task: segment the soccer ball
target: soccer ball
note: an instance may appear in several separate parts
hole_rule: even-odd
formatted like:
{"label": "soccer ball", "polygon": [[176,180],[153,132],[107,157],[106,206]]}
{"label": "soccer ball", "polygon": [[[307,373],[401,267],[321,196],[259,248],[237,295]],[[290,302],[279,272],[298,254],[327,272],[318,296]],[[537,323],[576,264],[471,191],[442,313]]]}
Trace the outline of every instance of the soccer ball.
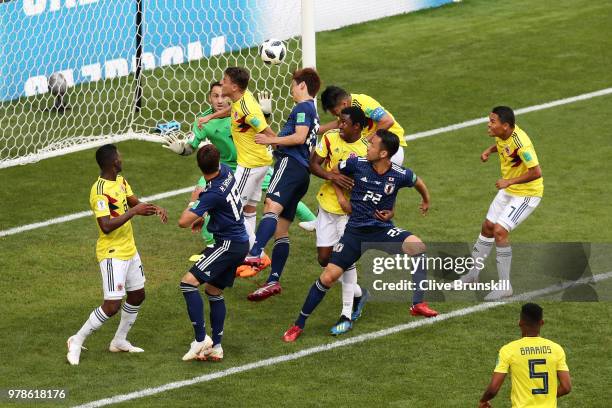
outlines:
{"label": "soccer ball", "polygon": [[264,63],[269,64],[277,64],[281,63],[284,59],[286,55],[286,49],[284,44],[281,40],[273,39],[268,39],[261,44],[260,49],[260,55]]}
{"label": "soccer ball", "polygon": [[63,95],[67,92],[68,84],[66,79],[63,74],[58,72],[50,75],[48,79],[48,87],[50,91],[54,96]]}

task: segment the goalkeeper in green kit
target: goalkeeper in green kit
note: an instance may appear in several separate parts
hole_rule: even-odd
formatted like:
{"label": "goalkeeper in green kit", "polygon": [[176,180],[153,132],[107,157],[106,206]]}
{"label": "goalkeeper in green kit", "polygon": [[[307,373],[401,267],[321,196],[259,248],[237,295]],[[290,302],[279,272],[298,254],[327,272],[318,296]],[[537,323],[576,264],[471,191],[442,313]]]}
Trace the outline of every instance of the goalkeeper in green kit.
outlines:
{"label": "goalkeeper in green kit", "polygon": [[[166,136],[166,143],[162,146],[182,156],[190,155],[196,151],[201,143],[211,143],[220,151],[220,162],[226,165],[235,171],[237,163],[237,155],[235,146],[231,135],[229,111],[229,100],[222,95],[222,88],[220,82],[216,81],[210,84],[208,98],[211,107],[202,113],[198,115],[193,125],[193,139],[186,141],[180,140],[176,135],[170,134]],[[304,203],[300,202],[297,209],[296,215],[301,222],[303,228],[312,231],[310,227],[316,217]],[[271,100],[269,94],[261,93],[258,98],[265,116],[269,116],[271,112]],[[206,217],[201,233],[204,242],[208,245],[215,243],[213,237],[207,230],[206,226],[210,218]],[[267,190],[272,174],[272,168],[270,168],[262,185],[262,190]],[[197,184],[198,187],[204,188],[206,184],[204,177],[200,177]]]}

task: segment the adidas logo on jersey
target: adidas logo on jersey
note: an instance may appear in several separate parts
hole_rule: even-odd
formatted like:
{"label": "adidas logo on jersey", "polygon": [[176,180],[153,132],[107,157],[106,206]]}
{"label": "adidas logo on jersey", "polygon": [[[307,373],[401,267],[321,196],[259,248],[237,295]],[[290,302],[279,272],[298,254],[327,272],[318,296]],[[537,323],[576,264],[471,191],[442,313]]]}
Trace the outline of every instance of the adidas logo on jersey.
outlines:
{"label": "adidas logo on jersey", "polygon": [[364,176],[364,178],[363,176],[360,180],[364,182],[365,182],[369,181],[366,179],[368,178]]}
{"label": "adidas logo on jersey", "polygon": [[280,193],[277,191],[272,194],[275,196],[280,197]]}

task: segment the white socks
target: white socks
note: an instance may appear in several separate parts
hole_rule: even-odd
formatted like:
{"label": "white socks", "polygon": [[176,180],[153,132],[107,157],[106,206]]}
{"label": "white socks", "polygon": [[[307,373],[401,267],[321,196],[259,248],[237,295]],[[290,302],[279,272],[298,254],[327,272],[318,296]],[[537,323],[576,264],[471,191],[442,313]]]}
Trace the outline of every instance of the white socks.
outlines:
{"label": "white socks", "polygon": [[[361,289],[357,283],[357,273],[356,266],[353,264],[345,271],[341,277],[342,285],[342,303],[343,305],[341,314],[346,317],[350,319],[352,315],[353,307],[353,301],[355,296],[361,296]],[[357,292],[358,289],[359,295]]]}
{"label": "white socks", "polygon": [[496,246],[498,275],[500,281],[509,281],[510,277],[510,273],[512,256],[512,251],[511,246]]}
{"label": "white socks", "polygon": [[88,319],[77,333],[76,336],[78,341],[82,344],[89,335],[101,327],[109,318],[104,312],[100,306],[92,311]]}
{"label": "white socks", "polygon": [[247,212],[243,213],[244,217],[244,222],[245,226],[249,239],[249,250],[253,245],[255,241],[256,223],[256,212],[250,213],[245,213]]}
{"label": "white socks", "polygon": [[115,334],[114,339],[119,340],[126,340],[127,335],[129,331],[134,323],[137,317],[140,306],[129,305],[126,301],[122,307],[121,315],[121,319],[117,330]]}
{"label": "white socks", "polygon": [[473,268],[468,273],[478,276],[482,269],[479,265],[484,264],[484,260],[488,257],[494,244],[495,240],[493,237],[489,238],[480,234],[473,248],[472,253],[472,258],[474,259],[479,258],[483,259],[481,263],[476,263]]}

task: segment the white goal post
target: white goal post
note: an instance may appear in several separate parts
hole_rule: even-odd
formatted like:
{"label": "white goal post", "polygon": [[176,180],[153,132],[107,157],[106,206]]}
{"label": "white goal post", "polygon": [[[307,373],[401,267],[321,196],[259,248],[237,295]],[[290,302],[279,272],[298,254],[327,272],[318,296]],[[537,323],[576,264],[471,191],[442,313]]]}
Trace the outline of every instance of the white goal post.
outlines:
{"label": "white goal post", "polygon": [[[274,102],[273,123],[277,124],[287,116],[292,105],[289,89],[289,74],[302,66],[315,66],[314,0],[121,0],[0,0],[0,134],[0,168],[33,162],[110,143],[131,140],[162,141],[155,129],[158,123],[179,122],[181,133],[189,134],[195,117],[206,109],[209,84],[220,79],[227,66],[244,66],[251,72],[250,91],[272,91]],[[285,42],[288,54],[280,65],[264,65],[258,55],[258,45],[267,38],[278,38]],[[48,80],[50,75],[60,72],[69,86],[63,97],[51,95]]]}

